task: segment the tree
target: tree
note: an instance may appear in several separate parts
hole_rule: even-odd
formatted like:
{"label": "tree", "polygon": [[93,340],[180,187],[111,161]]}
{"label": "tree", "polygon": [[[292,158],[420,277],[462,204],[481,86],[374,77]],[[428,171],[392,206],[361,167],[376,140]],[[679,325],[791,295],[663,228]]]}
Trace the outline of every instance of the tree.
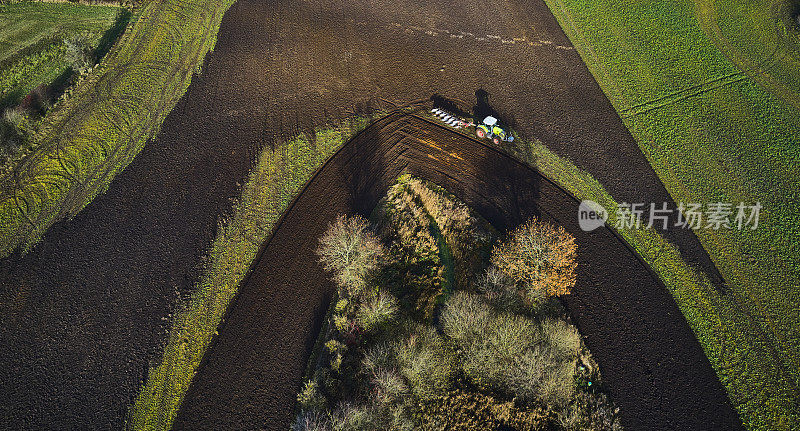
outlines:
{"label": "tree", "polygon": [[532,303],[541,297],[542,292],[547,296],[557,296],[569,294],[576,281],[576,249],[575,238],[560,227],[556,227],[548,223],[540,221],[534,217],[514,230],[508,239],[495,247],[492,254],[492,263],[503,273],[519,283],[527,300]]}
{"label": "tree", "polygon": [[334,272],[337,283],[341,288],[345,289],[350,296],[355,296],[364,286],[370,277],[379,267],[382,260],[386,254],[385,249],[376,236],[369,228],[367,221],[359,216],[350,217],[340,216],[332,223],[320,241],[320,248],[316,251],[327,270]]}

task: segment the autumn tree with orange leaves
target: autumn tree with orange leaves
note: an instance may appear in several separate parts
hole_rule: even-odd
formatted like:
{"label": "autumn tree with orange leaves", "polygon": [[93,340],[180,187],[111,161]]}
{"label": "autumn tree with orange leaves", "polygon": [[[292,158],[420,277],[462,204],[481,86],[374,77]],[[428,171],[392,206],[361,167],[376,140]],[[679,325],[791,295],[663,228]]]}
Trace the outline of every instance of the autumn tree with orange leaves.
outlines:
{"label": "autumn tree with orange leaves", "polygon": [[492,263],[504,274],[517,282],[523,296],[529,302],[537,302],[539,298],[569,294],[576,281],[576,249],[575,238],[562,227],[543,222],[534,217],[514,230],[506,241],[495,246],[492,255]]}

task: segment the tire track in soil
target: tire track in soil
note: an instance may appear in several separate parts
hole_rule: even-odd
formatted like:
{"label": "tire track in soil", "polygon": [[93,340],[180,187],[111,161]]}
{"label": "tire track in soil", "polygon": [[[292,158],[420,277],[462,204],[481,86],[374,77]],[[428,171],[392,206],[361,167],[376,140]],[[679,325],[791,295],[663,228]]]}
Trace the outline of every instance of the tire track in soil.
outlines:
{"label": "tire track in soil", "polygon": [[576,220],[577,200],[534,170],[490,146],[417,116],[395,113],[380,120],[347,143],[312,178],[266,241],[202,364],[179,413],[174,429],[286,429],[292,420],[293,408],[305,365],[335,288],[314,254],[319,237],[339,213],[368,215],[400,173],[410,173],[443,185],[503,232],[534,215],[561,225],[576,237],[579,249],[577,286],[564,302],[602,369],[604,380],[620,410],[623,424],[628,430],[689,429],[741,429],[739,420],[703,351],[666,288],[629,247],[607,227],[590,232],[581,231]]}

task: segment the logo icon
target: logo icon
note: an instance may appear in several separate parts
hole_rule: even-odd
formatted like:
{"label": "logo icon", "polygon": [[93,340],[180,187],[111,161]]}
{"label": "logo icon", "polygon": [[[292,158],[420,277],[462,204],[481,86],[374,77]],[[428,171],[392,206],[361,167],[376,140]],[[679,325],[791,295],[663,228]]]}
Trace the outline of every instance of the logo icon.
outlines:
{"label": "logo icon", "polygon": [[602,205],[590,200],[583,200],[578,207],[578,219],[580,228],[584,231],[592,231],[604,225],[608,218],[608,213]]}

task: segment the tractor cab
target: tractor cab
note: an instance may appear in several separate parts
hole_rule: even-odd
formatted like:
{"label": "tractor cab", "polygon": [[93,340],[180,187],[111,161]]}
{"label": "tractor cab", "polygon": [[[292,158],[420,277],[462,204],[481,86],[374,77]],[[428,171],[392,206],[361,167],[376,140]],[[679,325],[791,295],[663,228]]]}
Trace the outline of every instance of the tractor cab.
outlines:
{"label": "tractor cab", "polygon": [[500,142],[512,142],[514,138],[504,130],[504,129],[497,125],[498,119],[492,116],[488,116],[483,119],[482,124],[476,126],[476,136],[480,138],[489,138],[496,144],[500,145]]}

